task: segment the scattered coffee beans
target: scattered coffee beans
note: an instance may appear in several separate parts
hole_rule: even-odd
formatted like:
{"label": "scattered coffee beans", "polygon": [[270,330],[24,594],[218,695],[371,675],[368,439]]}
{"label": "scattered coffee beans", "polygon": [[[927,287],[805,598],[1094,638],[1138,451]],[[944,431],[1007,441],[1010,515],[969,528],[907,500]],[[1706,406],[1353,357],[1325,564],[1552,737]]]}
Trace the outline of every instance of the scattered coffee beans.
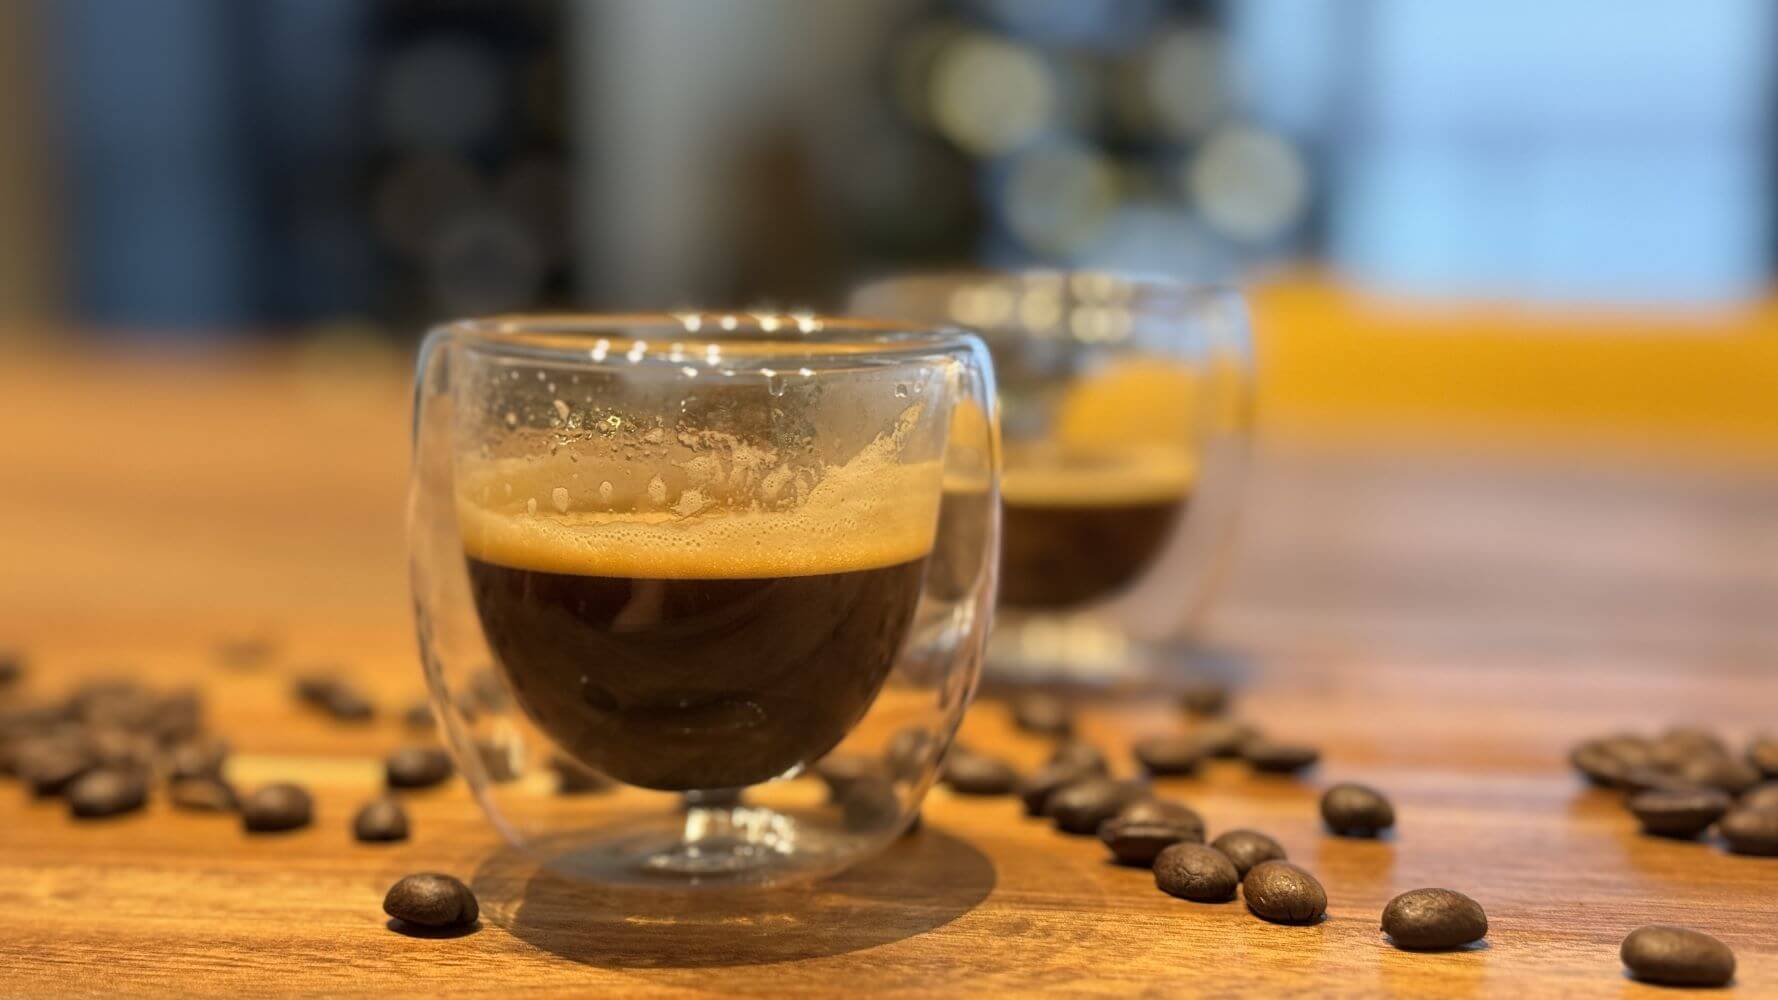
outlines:
{"label": "scattered coffee beans", "polygon": [[180,809],[211,812],[232,812],[239,807],[238,799],[232,787],[222,780],[205,777],[175,779],[170,786],[170,798],[174,806]]}
{"label": "scattered coffee beans", "polygon": [[1741,808],[1778,810],[1778,782],[1767,782],[1751,789],[1739,797],[1736,804]]}
{"label": "scattered coffee beans", "polygon": [[80,818],[102,818],[130,812],[141,809],[148,799],[148,786],[145,772],[136,768],[106,768],[87,773],[72,783],[65,793],[73,816]]}
{"label": "scattered coffee beans", "polygon": [[1569,758],[1571,765],[1579,771],[1593,784],[1600,787],[1613,788],[1624,787],[1630,767],[1604,740],[1588,740],[1571,749]]}
{"label": "scattered coffee beans", "polygon": [[1018,783],[1018,773],[1005,760],[954,746],[944,763],[943,780],[950,789],[958,794],[974,796],[995,796],[1011,794]]}
{"label": "scattered coffee beans", "polygon": [[312,818],[312,801],[305,789],[293,784],[282,783],[265,786],[256,790],[240,804],[244,828],[249,832],[275,832],[293,830],[309,825]]}
{"label": "scattered coffee beans", "polygon": [[251,669],[264,665],[276,652],[276,642],[268,636],[249,635],[225,639],[216,646],[216,659],[225,667],[232,669]]}
{"label": "scattered coffee beans", "polygon": [[1194,773],[1204,756],[1204,748],[1197,740],[1187,737],[1155,737],[1136,741],[1133,746],[1134,755],[1148,773],[1157,776],[1178,776]]}
{"label": "scattered coffee beans", "polygon": [[1099,826],[1098,835],[1111,851],[1115,859],[1122,864],[1145,867],[1153,865],[1156,857],[1164,848],[1179,843],[1202,843],[1204,838],[1204,822],[1197,812],[1182,804],[1158,799],[1146,798],[1135,800]]}
{"label": "scattered coffee beans", "polygon": [[60,737],[46,737],[19,747],[14,759],[14,770],[37,796],[58,795],[78,778],[94,768],[98,763],[83,743]]}
{"label": "scattered coffee beans", "polygon": [[1207,679],[1197,679],[1192,681],[1181,691],[1179,699],[1181,707],[1189,714],[1204,717],[1219,715],[1226,710],[1229,699],[1229,692],[1227,686],[1218,681]]}
{"label": "scattered coffee beans", "polygon": [[147,770],[152,767],[158,752],[158,743],[151,735],[110,725],[88,726],[84,733],[84,738],[90,753],[98,766]]}
{"label": "scattered coffee beans", "polygon": [[399,802],[386,796],[367,803],[355,815],[352,827],[355,839],[362,842],[389,842],[407,840],[409,833],[408,817]]}
{"label": "scattered coffee beans", "polygon": [[397,920],[419,927],[439,930],[471,927],[479,919],[479,905],[472,891],[456,878],[441,873],[420,873],[403,877],[388,890],[383,906],[385,912]]}
{"label": "scattered coffee beans", "polygon": [[1647,982],[1679,986],[1719,987],[1727,984],[1734,976],[1737,961],[1732,951],[1718,939],[1700,932],[1672,926],[1648,925],[1637,929],[1625,938],[1620,951],[1621,960],[1636,978]]}
{"label": "scattered coffee beans", "polygon": [[1288,774],[1299,772],[1315,765],[1319,759],[1319,750],[1310,746],[1275,743],[1264,740],[1253,740],[1243,747],[1242,756],[1255,770],[1263,773]]}
{"label": "scattered coffee beans", "polygon": [[1059,696],[1045,692],[1031,692],[1017,697],[1012,704],[1013,719],[1018,728],[1031,733],[1047,736],[1066,736],[1072,733],[1074,724],[1074,712],[1068,702]]}
{"label": "scattered coffee beans", "polygon": [[1327,827],[1337,835],[1355,837],[1373,837],[1393,826],[1395,819],[1392,805],[1381,793],[1367,786],[1354,783],[1340,783],[1329,788],[1320,799],[1320,810]]}
{"label": "scattered coffee beans", "polygon": [[16,685],[24,675],[24,663],[22,655],[12,650],[0,651],[0,689]]}
{"label": "scattered coffee beans", "polygon": [[557,774],[557,794],[566,796],[602,793],[610,790],[615,786],[610,779],[570,758],[557,754],[551,757],[549,766]]}
{"label": "scattered coffee beans", "polygon": [[1759,771],[1764,779],[1778,779],[1778,737],[1760,736],[1751,741],[1746,752],[1746,761]]}
{"label": "scattered coffee beans", "polygon": [[435,727],[435,720],[430,702],[425,699],[420,699],[407,705],[403,710],[401,715],[403,723],[407,728],[431,732]]}
{"label": "scattered coffee beans", "polygon": [[1654,790],[1637,793],[1628,800],[1628,807],[1641,825],[1643,832],[1653,835],[1688,839],[1697,837],[1729,809],[1731,801],[1728,795],[1714,788],[1699,788],[1687,790]]}
{"label": "scattered coffee beans", "polygon": [[326,713],[338,721],[355,722],[367,721],[374,717],[374,707],[366,696],[337,675],[325,672],[312,672],[298,678],[293,689],[300,700]]}
{"label": "scattered coffee beans", "polygon": [[1778,856],[1778,809],[1737,808],[1731,810],[1718,821],[1717,830],[1733,853],[1754,856]]}
{"label": "scattered coffee beans", "polygon": [[1388,903],[1382,914],[1381,928],[1398,948],[1417,950],[1436,950],[1456,948],[1481,940],[1487,934],[1488,922],[1484,910],[1474,899],[1453,890],[1438,888],[1424,888],[1410,891],[1397,896]]}
{"label": "scattered coffee beans", "polygon": [[415,789],[431,787],[440,784],[450,778],[453,772],[453,765],[449,754],[440,747],[404,747],[389,754],[385,761],[386,780],[389,787],[401,789]]}
{"label": "scattered coffee beans", "polygon": [[852,753],[837,752],[829,754],[816,763],[812,769],[815,775],[828,786],[830,803],[842,803],[852,785],[863,780],[881,780],[887,777],[883,764],[875,759]]}
{"label": "scattered coffee beans", "polygon": [[1704,755],[1691,758],[1680,768],[1679,777],[1692,784],[1717,788],[1731,795],[1739,795],[1760,783],[1761,773],[1745,761],[1726,756]]}
{"label": "scattered coffee beans", "polygon": [[1156,886],[1170,895],[1198,902],[1221,902],[1232,899],[1241,878],[1231,861],[1221,852],[1198,843],[1181,842],[1166,847],[1153,859],[1153,870]]}
{"label": "scattered coffee beans", "polygon": [[1267,861],[1254,866],[1242,880],[1243,895],[1249,909],[1256,915],[1271,922],[1289,924],[1303,924],[1317,922],[1325,914],[1327,903],[1325,891],[1316,878],[1305,870],[1286,861]]}
{"label": "scattered coffee beans", "polygon": [[175,780],[191,778],[215,778],[220,776],[228,753],[228,746],[219,740],[209,739],[193,739],[176,744],[166,755],[166,767],[169,777]]}
{"label": "scattered coffee beans", "polygon": [[893,735],[884,753],[884,760],[892,776],[907,781],[915,780],[924,768],[931,754],[934,742],[931,732],[924,727],[912,726],[900,730]]}
{"label": "scattered coffee beans", "polygon": [[1108,762],[1102,751],[1094,745],[1079,741],[1069,741],[1057,747],[1047,762],[1052,765],[1067,765],[1101,774],[1108,773]]}
{"label": "scattered coffee beans", "polygon": [[1060,788],[1048,797],[1044,805],[1044,813],[1052,818],[1060,831],[1078,835],[1095,835],[1101,823],[1115,815],[1131,802],[1145,794],[1145,788],[1137,783],[1103,778],[1087,778]]}
{"label": "scattered coffee beans", "polygon": [[1217,758],[1236,758],[1240,756],[1246,744],[1259,738],[1260,734],[1256,728],[1246,723],[1227,719],[1214,719],[1199,727],[1193,735],[1205,755]]}
{"label": "scattered coffee beans", "polygon": [[1106,773],[1102,762],[1096,766],[1062,762],[1050,764],[1023,778],[1018,785],[1017,793],[1023,802],[1027,816],[1045,815],[1047,802],[1054,793],[1066,786],[1094,777],[1104,777]]}
{"label": "scattered coffee beans", "polygon": [[1227,855],[1241,877],[1245,877],[1253,867],[1266,861],[1277,860],[1286,860],[1286,851],[1277,841],[1263,833],[1246,829],[1237,829],[1220,834],[1209,845]]}

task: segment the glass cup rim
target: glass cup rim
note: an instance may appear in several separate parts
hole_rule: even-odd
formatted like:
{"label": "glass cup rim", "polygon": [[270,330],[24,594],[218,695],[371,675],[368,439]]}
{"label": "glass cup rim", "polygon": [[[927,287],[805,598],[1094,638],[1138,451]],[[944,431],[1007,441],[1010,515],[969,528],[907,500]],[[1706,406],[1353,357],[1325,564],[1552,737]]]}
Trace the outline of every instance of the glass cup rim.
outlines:
{"label": "glass cup rim", "polygon": [[939,289],[969,285],[974,287],[1056,284],[1073,295],[1100,297],[1115,289],[1133,294],[1164,293],[1206,299],[1239,298],[1242,290],[1234,283],[1210,280],[1194,280],[1158,271],[1123,271],[1114,269],[1033,267],[1029,268],[957,267],[895,272],[870,277],[854,286],[854,297],[861,293],[918,288]]}
{"label": "glass cup rim", "polygon": [[632,368],[710,369],[766,369],[775,364],[790,364],[827,373],[872,370],[899,364],[930,364],[984,351],[978,336],[962,327],[814,313],[680,311],[619,313],[568,312],[503,314],[454,320],[434,326],[434,333],[462,339],[473,348],[498,356],[548,362]]}

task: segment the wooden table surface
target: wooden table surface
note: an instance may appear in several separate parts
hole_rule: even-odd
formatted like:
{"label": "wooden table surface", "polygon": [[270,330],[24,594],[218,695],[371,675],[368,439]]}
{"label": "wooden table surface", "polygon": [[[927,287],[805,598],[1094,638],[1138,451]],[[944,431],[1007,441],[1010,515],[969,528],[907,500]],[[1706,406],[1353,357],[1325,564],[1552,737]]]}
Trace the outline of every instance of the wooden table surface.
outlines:
{"label": "wooden table surface", "polygon": [[[1583,788],[1564,767],[1565,746],[1610,728],[1702,720],[1737,733],[1778,722],[1772,671],[1778,489],[1712,473],[1580,475],[1563,462],[1506,475],[1451,461],[1354,463],[1279,462],[1261,478],[1234,582],[1214,636],[1249,662],[1237,711],[1267,729],[1322,745],[1324,763],[1304,781],[1255,779],[1233,765],[1157,785],[1199,808],[1215,830],[1240,825],[1269,830],[1327,886],[1330,917],[1312,928],[1266,925],[1239,905],[1192,905],[1156,892],[1147,872],[1111,866],[1095,840],[1061,837],[1007,800],[964,800],[937,789],[926,802],[924,830],[845,875],[809,887],[700,901],[661,912],[615,911],[597,890],[534,881],[528,920],[451,939],[410,939],[386,929],[381,894],[397,876],[420,868],[451,871],[493,890],[526,883],[525,863],[504,850],[461,784],[413,798],[414,837],[376,849],[350,841],[349,814],[379,786],[378,755],[408,739],[392,718],[350,730],[291,709],[289,671],[320,659],[348,662],[384,706],[399,706],[421,690],[407,610],[401,515],[406,453],[405,375],[395,363],[0,359],[0,643],[29,653],[31,689],[54,693],[81,677],[130,669],[160,684],[202,683],[239,781],[299,779],[317,792],[317,823],[293,836],[247,839],[230,819],[171,812],[160,800],[138,815],[83,825],[10,785],[0,787],[0,992],[6,995],[683,994],[1064,994],[1253,996],[1639,996],[1659,992],[1623,977],[1616,953],[1623,935],[1644,922],[1682,923],[1719,935],[1741,958],[1734,996],[1778,995],[1778,860],[1732,857],[1711,846],[1640,838],[1612,795]],[[1405,954],[1379,936],[1378,915],[1391,895],[1420,885],[1457,887],[1485,905],[1493,927],[1485,947],[1451,954]],[[1315,818],[1317,788],[1339,778],[1373,782],[1395,798],[1400,828],[1391,840],[1326,837]],[[1085,735],[1120,753],[1131,737],[1181,725],[1167,705],[1120,701],[1089,710]],[[964,738],[1030,765],[1046,746],[1011,729],[1003,706],[988,700],[970,713]],[[280,640],[275,662],[257,670],[224,669],[213,656],[219,639],[263,632]]]}

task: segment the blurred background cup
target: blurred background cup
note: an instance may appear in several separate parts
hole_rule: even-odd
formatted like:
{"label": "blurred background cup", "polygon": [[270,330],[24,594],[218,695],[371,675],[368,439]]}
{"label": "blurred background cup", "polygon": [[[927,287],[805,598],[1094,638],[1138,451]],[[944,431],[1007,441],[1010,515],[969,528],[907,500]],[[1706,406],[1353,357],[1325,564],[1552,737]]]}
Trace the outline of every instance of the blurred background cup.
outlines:
{"label": "blurred background cup", "polygon": [[423,345],[416,388],[410,546],[418,629],[433,705],[464,775],[501,832],[567,877],[660,885],[775,882],[833,872],[882,847],[911,823],[975,687],[993,595],[998,502],[991,375],[985,348],[971,336],[808,316],[683,314],[673,316],[520,318],[460,322],[436,329]]}
{"label": "blurred background cup", "polygon": [[862,285],[851,298],[854,313],[964,326],[980,332],[994,359],[1002,412],[1004,525],[998,610],[987,670],[995,680],[1094,684],[1164,683],[1192,672],[1191,630],[1206,608],[1235,524],[1251,429],[1251,351],[1245,305],[1233,289],[1097,272],[1036,271],[1001,273],[981,271],[905,275]]}

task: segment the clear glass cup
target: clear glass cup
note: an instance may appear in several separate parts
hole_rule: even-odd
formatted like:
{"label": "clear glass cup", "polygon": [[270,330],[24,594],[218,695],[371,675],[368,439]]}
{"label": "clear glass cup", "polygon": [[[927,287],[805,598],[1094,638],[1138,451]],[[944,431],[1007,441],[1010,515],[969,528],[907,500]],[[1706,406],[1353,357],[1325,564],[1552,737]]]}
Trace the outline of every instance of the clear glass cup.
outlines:
{"label": "clear glass cup", "polygon": [[648,884],[767,883],[834,872],[884,846],[911,823],[976,686],[992,607],[999,520],[995,399],[986,349],[968,333],[806,316],[686,314],[651,316],[535,316],[463,321],[434,329],[422,346],[416,384],[410,544],[418,636],[434,707],[463,774],[496,827],[543,864],[571,878]]}
{"label": "clear glass cup", "polygon": [[856,288],[848,307],[854,314],[960,325],[979,332],[992,354],[1002,404],[1004,518],[1000,596],[987,667],[990,679],[1099,685],[1164,683],[1214,671],[1195,635],[1234,532],[1251,433],[1252,365],[1248,318],[1238,291],[1161,279],[1079,271],[917,273],[878,281]]}

